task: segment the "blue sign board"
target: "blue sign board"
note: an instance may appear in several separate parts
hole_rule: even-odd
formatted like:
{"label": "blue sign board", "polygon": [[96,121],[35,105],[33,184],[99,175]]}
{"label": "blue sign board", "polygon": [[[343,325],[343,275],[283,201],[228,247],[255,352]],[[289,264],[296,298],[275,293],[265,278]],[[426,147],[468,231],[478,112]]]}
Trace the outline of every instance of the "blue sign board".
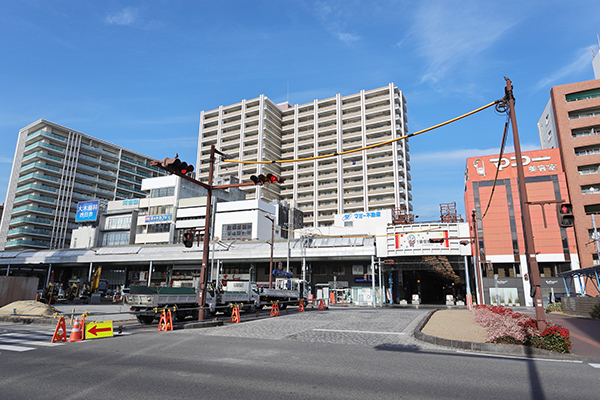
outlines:
{"label": "blue sign board", "polygon": [[342,221],[346,221],[354,219],[357,220],[374,218],[378,218],[382,217],[382,215],[380,211],[376,211],[378,212],[360,212],[356,213],[344,214],[342,217]]}
{"label": "blue sign board", "polygon": [[75,222],[95,222],[98,216],[99,200],[92,201],[79,202],[77,206],[77,210]]}
{"label": "blue sign board", "polygon": [[167,214],[169,215],[160,215],[146,216],[145,219],[145,223],[161,222],[165,222],[173,220],[173,215],[171,214]]}
{"label": "blue sign board", "polygon": [[[367,275],[367,277],[355,277],[354,279],[354,283],[357,284],[373,284],[371,275]],[[378,278],[376,275],[375,280],[376,284],[378,284]]]}

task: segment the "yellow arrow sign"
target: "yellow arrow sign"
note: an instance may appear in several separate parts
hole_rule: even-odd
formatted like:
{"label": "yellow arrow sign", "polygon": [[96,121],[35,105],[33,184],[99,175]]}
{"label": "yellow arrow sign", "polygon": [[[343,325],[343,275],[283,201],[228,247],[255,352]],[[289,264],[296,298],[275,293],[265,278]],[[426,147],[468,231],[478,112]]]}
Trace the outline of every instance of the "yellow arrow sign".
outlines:
{"label": "yellow arrow sign", "polygon": [[104,337],[113,337],[113,321],[94,321],[92,322],[85,322],[85,339],[92,339]]}

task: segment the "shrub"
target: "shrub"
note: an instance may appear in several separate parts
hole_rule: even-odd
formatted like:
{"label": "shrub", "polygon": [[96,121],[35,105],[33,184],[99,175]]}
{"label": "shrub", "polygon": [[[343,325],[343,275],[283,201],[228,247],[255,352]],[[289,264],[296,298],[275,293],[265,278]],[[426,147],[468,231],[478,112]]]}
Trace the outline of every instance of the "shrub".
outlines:
{"label": "shrub", "polygon": [[571,348],[569,331],[565,328],[554,325],[549,325],[544,331],[540,333],[537,327],[537,321],[530,318],[503,306],[491,306],[481,305],[474,307],[473,311],[475,315],[475,322],[486,328],[488,335],[487,342],[501,344],[507,344],[524,345],[547,350],[563,353],[568,353]]}
{"label": "shrub", "polygon": [[533,347],[561,353],[568,353],[571,348],[570,335],[568,329],[555,325],[549,325],[546,329],[539,334],[530,338],[530,345]]}
{"label": "shrub", "polygon": [[557,303],[549,303],[545,310],[546,313],[555,312],[562,312],[562,303],[561,302],[557,302]]}
{"label": "shrub", "polygon": [[596,319],[600,319],[600,304],[598,304],[594,306],[590,312],[590,314],[591,318]]}

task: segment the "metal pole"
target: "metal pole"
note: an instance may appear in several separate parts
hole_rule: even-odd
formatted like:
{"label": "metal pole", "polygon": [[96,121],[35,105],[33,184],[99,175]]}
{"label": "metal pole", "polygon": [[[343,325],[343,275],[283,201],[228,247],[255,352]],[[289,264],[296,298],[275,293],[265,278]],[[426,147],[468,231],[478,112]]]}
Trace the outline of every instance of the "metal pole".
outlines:
{"label": "metal pole", "polygon": [[93,267],[93,263],[91,261],[90,264],[88,278],[88,283],[89,281],[91,285],[91,280]]}
{"label": "metal pole", "polygon": [[151,286],[151,278],[153,271],[153,261],[150,261],[149,272],[149,274],[147,284],[148,287]]}
{"label": "metal pole", "polygon": [[213,220],[211,232],[212,249],[211,266],[210,273],[211,277],[214,272],[215,250],[215,228],[216,216],[218,199],[215,199],[215,200],[214,204],[212,208],[213,216],[212,214]]}
{"label": "metal pole", "polygon": [[381,301],[380,306],[383,307],[384,303],[384,294],[382,291],[382,268],[381,261],[378,257],[378,263],[379,271],[378,269],[379,275],[379,294],[381,297]]}
{"label": "metal pole", "polygon": [[274,218],[265,215],[265,217],[271,221],[272,223],[272,231],[271,242],[270,263],[269,282],[269,289],[273,288],[272,287],[273,264],[273,260],[274,230]]}
{"label": "metal pole", "polygon": [[510,79],[506,78],[505,96],[504,100],[508,100],[511,124],[513,132],[513,139],[514,143],[518,181],[519,193],[522,221],[525,238],[525,249],[526,257],[529,268],[531,288],[538,325],[540,332],[546,328],[546,322],[541,289],[541,282],[536,255],[534,239],[526,187],[523,166],[523,161],[521,153],[517,124],[515,106],[515,99],[513,93],[513,88]]}
{"label": "metal pole", "polygon": [[485,304],[484,296],[483,291],[483,283],[481,275],[481,269],[479,261],[479,248],[478,229],[476,217],[476,212],[475,208],[472,212],[472,216],[474,233],[475,240],[474,247],[474,262],[478,292],[478,304]]}
{"label": "metal pole", "polygon": [[48,271],[48,273],[46,283],[46,287],[47,287],[50,281],[50,277],[52,268],[52,264],[49,264]]}
{"label": "metal pole", "polygon": [[286,272],[290,273],[290,238],[291,232],[289,229],[289,221],[287,225],[286,223],[286,228],[288,229],[287,234],[287,261]]}
{"label": "metal pole", "polygon": [[467,261],[467,257],[465,254],[464,259],[465,272],[466,288],[466,304],[468,309],[472,309],[472,298],[470,285],[469,266]]}
{"label": "metal pole", "polygon": [[373,308],[376,307],[375,285],[375,268],[374,255],[371,256],[372,280],[372,306]]}
{"label": "metal pole", "polygon": [[206,296],[207,277],[207,273],[209,250],[211,220],[210,216],[211,212],[211,207],[213,183],[214,166],[216,149],[214,145],[211,145],[211,150],[209,164],[209,174],[208,178],[205,223],[203,247],[202,264],[200,276],[198,304],[200,308],[198,315],[198,321],[204,321],[204,300]]}
{"label": "metal pole", "polygon": [[10,268],[10,264],[8,265],[7,266],[6,276],[9,276]]}
{"label": "metal pole", "polygon": [[592,214],[592,219],[594,231],[593,235],[593,239],[595,243],[596,248],[599,259],[600,261],[600,237],[597,230],[595,218],[595,214]]}

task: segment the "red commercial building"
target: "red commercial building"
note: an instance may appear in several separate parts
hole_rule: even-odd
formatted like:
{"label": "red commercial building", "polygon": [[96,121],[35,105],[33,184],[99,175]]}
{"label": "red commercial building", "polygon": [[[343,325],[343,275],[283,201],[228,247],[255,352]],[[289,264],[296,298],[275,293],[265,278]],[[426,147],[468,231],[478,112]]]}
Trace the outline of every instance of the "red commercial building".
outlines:
{"label": "red commercial building", "polygon": [[[529,271],[527,263],[515,157],[514,153],[502,155],[472,157],[467,159],[465,175],[465,202],[472,238],[477,232],[477,240],[473,249],[481,278],[479,283],[486,305],[499,301],[504,304],[531,306]],[[524,171],[534,236],[534,245],[541,278],[542,295],[548,297],[553,293],[565,293],[563,278],[558,277],[559,273],[579,268],[576,242],[572,227],[560,227],[558,220],[557,209],[562,201],[569,202],[566,179],[563,168],[559,149],[546,149],[522,153]],[[475,209],[476,228],[471,213]]]}

